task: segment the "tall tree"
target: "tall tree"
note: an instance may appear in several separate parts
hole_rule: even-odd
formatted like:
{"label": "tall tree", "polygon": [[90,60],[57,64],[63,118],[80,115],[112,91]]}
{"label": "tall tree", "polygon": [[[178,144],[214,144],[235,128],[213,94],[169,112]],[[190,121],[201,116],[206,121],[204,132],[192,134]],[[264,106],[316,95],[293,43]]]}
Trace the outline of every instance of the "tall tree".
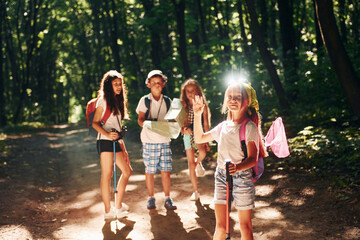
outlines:
{"label": "tall tree", "polygon": [[185,27],[185,0],[172,0],[173,3],[176,16],[177,28],[177,32],[179,36],[178,50],[179,50],[180,57],[183,67],[184,74],[185,78],[190,78],[191,76],[191,72],[188,59],[187,52],[186,34]]}
{"label": "tall tree", "polygon": [[141,0],[143,4],[145,11],[145,16],[147,20],[146,25],[148,29],[150,34],[151,54],[152,62],[155,67],[156,68],[160,69],[163,58],[163,52],[161,44],[160,34],[159,33],[161,29],[161,23],[159,27],[159,23],[160,22],[156,21],[156,12],[154,9],[154,4],[153,0]]}
{"label": "tall tree", "polygon": [[295,100],[297,95],[297,89],[293,86],[298,82],[297,70],[298,68],[296,44],[296,38],[295,31],[293,23],[294,23],[293,18],[293,9],[291,5],[291,1],[285,0],[278,0],[279,14],[280,27],[280,31],[282,47],[282,55],[283,59],[282,59],[284,70],[284,76],[287,84],[291,87],[288,88],[291,89],[290,95],[293,101]]}
{"label": "tall tree", "polygon": [[347,14],[345,12],[345,0],[338,0],[339,4],[339,23],[341,35],[342,42],[346,44],[347,42],[347,37],[346,20]]}
{"label": "tall tree", "polygon": [[276,29],[277,16],[275,8],[276,6],[276,0],[271,0],[271,5],[269,17],[270,20],[269,25],[269,33],[268,31],[270,42],[270,46],[275,49],[279,48],[278,47],[277,33]]}
{"label": "tall tree", "polygon": [[39,35],[40,29],[38,25],[39,23],[45,24],[40,21],[40,9],[44,0],[37,0],[33,1],[20,1],[15,4],[11,4],[8,10],[13,15],[9,17],[5,23],[6,43],[6,50],[10,61],[11,69],[11,74],[13,81],[12,89],[13,99],[15,103],[13,117],[13,122],[17,122],[21,120],[21,115],[33,76],[32,72],[33,70],[34,56],[36,55],[39,48]]}
{"label": "tall tree", "polygon": [[250,75],[255,75],[256,70],[253,63],[254,62],[253,57],[254,59],[254,55],[253,52],[256,52],[251,50],[248,44],[249,40],[248,40],[245,28],[244,15],[246,16],[246,12],[245,14],[243,10],[244,5],[242,1],[239,1],[236,3],[239,16],[239,22],[241,41],[241,48],[242,46],[244,52],[245,58],[247,61],[247,69],[249,69]]}
{"label": "tall tree", "polygon": [[202,1],[200,0],[195,0],[196,2],[196,7],[199,14],[200,25],[202,40],[202,42],[206,44],[208,41],[207,33],[206,32],[205,21],[205,17],[204,17]]}
{"label": "tall tree", "polygon": [[316,6],[316,11],[321,32],[324,44],[325,45],[331,62],[336,73],[343,88],[348,101],[353,111],[356,115],[360,116],[360,81],[345,50],[344,46],[341,40],[333,11],[333,4],[332,0],[315,0]]}
{"label": "tall tree", "polygon": [[[219,7],[223,3],[216,0],[213,0],[214,17],[216,21],[216,25],[217,25],[220,42],[223,49],[223,53],[220,54],[221,63],[225,65],[228,65],[231,57],[230,55],[231,51],[229,40],[229,31],[226,19],[228,19],[228,11],[222,12]],[[227,1],[225,1],[225,4],[227,4]],[[219,17],[222,16],[222,18]],[[224,19],[226,20],[221,20]]]}
{"label": "tall tree", "polygon": [[262,31],[264,35],[265,40],[269,39],[268,38],[268,27],[267,27],[269,20],[267,9],[267,4],[265,0],[257,0],[258,5],[260,9],[261,22],[260,24]]}
{"label": "tall tree", "polygon": [[5,126],[7,122],[6,119],[6,115],[5,106],[6,104],[4,94],[5,94],[4,87],[4,82],[5,84],[4,77],[5,62],[4,59],[4,46],[5,42],[3,40],[4,31],[5,15],[5,1],[1,1],[0,6],[0,126]]}
{"label": "tall tree", "polygon": [[252,0],[245,0],[251,20],[251,26],[252,32],[254,36],[255,41],[259,49],[260,54],[269,73],[270,77],[275,89],[281,107],[283,112],[287,115],[290,108],[290,106],[286,97],[286,95],[279,78],[274,65],[272,61],[272,57],[270,52],[269,52],[267,43],[266,43],[260,27],[257,19],[257,15],[254,4]]}

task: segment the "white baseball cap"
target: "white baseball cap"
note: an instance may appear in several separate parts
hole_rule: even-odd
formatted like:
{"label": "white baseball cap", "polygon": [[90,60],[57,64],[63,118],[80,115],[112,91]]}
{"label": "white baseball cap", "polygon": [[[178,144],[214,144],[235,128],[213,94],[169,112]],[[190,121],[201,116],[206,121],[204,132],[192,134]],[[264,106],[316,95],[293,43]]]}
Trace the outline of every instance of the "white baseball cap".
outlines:
{"label": "white baseball cap", "polygon": [[167,76],[163,74],[161,70],[153,70],[149,72],[146,81],[145,79],[145,84],[147,84],[149,82],[152,77],[156,76],[160,76],[166,84],[167,80]]}

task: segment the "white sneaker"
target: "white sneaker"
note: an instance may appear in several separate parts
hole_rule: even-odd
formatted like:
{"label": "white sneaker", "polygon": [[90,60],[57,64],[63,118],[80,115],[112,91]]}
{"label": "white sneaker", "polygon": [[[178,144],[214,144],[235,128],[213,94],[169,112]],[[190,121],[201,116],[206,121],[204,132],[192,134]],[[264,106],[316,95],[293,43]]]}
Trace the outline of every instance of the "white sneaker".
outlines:
{"label": "white sneaker", "polygon": [[129,207],[129,206],[124,203],[121,203],[122,207],[121,208],[117,208],[116,211],[116,217],[118,218],[122,218],[126,216],[129,212],[128,213]]}
{"label": "white sneaker", "polygon": [[191,201],[197,201],[199,199],[200,195],[198,192],[193,192],[193,193],[190,198]]}
{"label": "white sneaker", "polygon": [[104,218],[105,222],[107,220],[112,220],[116,219],[116,215],[114,210],[112,207],[108,213],[104,213]]}
{"label": "white sneaker", "polygon": [[129,212],[128,213],[129,208],[128,205],[127,205],[124,203],[122,203],[122,207],[120,209],[116,209],[116,217],[118,218],[122,218],[126,216]]}
{"label": "white sneaker", "polygon": [[195,170],[198,177],[202,177],[205,176],[205,171],[204,167],[203,167],[201,162],[198,164],[197,165]]}

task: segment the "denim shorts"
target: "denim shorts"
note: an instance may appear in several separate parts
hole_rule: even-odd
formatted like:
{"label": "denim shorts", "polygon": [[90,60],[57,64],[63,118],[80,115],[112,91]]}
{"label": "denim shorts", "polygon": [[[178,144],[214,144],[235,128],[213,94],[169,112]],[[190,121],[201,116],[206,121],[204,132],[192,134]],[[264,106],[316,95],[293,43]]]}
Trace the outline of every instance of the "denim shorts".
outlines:
{"label": "denim shorts", "polygon": [[142,154],[144,161],[145,168],[145,172],[149,174],[156,174],[158,170],[161,171],[166,171],[170,172],[172,169],[172,158],[171,156],[172,154],[170,146],[170,143],[143,143],[143,154]]}
{"label": "denim shorts", "polygon": [[184,134],[186,135],[183,135],[184,148],[185,150],[190,149],[196,147],[196,144],[195,143],[192,135]]}
{"label": "denim shorts", "polygon": [[[254,184],[252,178],[252,170],[247,170],[245,171],[240,171],[233,175],[233,189],[232,200],[236,209],[239,210],[246,210],[253,209],[254,207],[255,189]],[[217,168],[215,174],[215,181],[214,200],[214,204],[222,204],[226,205],[226,197],[227,193],[226,180],[226,170]]]}

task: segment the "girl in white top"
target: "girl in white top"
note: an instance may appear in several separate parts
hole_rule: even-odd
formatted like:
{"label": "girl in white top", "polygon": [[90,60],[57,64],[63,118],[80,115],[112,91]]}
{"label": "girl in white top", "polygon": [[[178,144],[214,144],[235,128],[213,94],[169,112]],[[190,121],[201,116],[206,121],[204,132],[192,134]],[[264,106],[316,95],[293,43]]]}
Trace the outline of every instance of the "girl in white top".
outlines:
{"label": "girl in white top", "polygon": [[[120,132],[121,130],[121,120],[128,118],[127,107],[126,89],[123,80],[123,76],[115,70],[112,70],[105,73],[101,81],[100,88],[98,92],[99,98],[96,104],[96,109],[92,126],[98,132],[97,143],[100,154],[101,172],[101,180],[100,185],[102,198],[105,209],[104,219],[120,218],[127,214],[128,206],[122,202],[127,184],[132,171],[127,151],[123,139],[117,140],[115,146],[116,166],[120,169],[122,173],[118,182],[117,194],[116,196],[115,209],[111,208],[110,199],[110,191],[111,179],[113,175],[113,164],[114,160],[113,149],[113,141],[119,138],[118,132],[112,130],[115,129]],[[109,118],[103,126],[100,122],[107,108],[110,108],[111,114]]]}
{"label": "girl in white top", "polygon": [[[254,204],[255,189],[252,179],[252,172],[251,168],[255,165],[260,151],[262,155],[266,154],[261,141],[260,118],[258,112],[258,105],[255,92],[250,85],[242,83],[234,83],[229,86],[225,92],[224,101],[222,112],[227,114],[227,121],[224,121],[208,132],[204,133],[201,124],[201,116],[204,106],[203,101],[200,96],[196,96],[193,105],[194,115],[194,135],[196,143],[202,143],[214,140],[218,141],[218,148],[217,167],[215,175],[215,186],[214,197],[216,221],[216,227],[213,239],[226,239],[226,182],[225,159],[231,159],[232,163],[229,168],[230,173],[233,177],[233,200],[238,213],[239,218],[241,235],[243,240],[253,239],[251,215]],[[247,149],[247,158],[243,160],[244,154],[241,149],[239,134],[241,123],[247,118],[251,119],[246,126],[246,131],[245,138]]]}

